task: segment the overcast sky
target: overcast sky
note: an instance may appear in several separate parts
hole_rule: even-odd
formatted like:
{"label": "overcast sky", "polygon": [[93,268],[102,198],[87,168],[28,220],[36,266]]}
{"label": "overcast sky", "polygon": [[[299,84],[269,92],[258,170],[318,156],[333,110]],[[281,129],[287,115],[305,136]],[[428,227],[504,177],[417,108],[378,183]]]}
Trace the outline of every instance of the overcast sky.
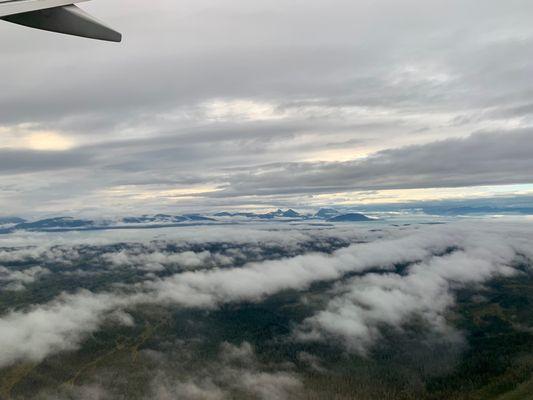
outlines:
{"label": "overcast sky", "polygon": [[293,206],[300,207],[367,202],[385,202],[501,194],[533,193],[533,3],[529,0],[268,0],[168,0],[146,1],[97,0],[80,5],[125,34],[123,44],[105,43],[32,30],[1,22],[0,28],[0,215],[65,212],[118,212]]}

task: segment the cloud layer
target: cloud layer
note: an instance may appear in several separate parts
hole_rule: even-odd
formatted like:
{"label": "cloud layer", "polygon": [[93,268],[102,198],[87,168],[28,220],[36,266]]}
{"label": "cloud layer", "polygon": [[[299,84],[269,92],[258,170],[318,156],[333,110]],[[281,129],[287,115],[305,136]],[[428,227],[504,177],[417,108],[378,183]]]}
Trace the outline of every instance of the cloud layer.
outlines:
{"label": "cloud layer", "polygon": [[126,41],[117,46],[38,32],[8,24],[0,24],[3,59],[0,74],[10,78],[0,92],[0,205],[6,214],[92,209],[90,205],[123,211],[144,209],[280,205],[286,202],[309,204],[313,195],[330,195],[321,199],[327,204],[335,193],[366,191],[370,190],[457,187],[530,183],[531,122],[531,87],[533,31],[528,17],[532,5],[526,0],[485,2],[482,11],[475,2],[438,1],[429,6],[423,0],[413,0],[401,5],[391,0],[350,2],[346,0],[301,2],[262,1],[252,4],[242,0],[223,5],[211,0],[177,2],[164,0],[155,5],[137,1],[126,11],[117,0],[83,5],[124,31]]}
{"label": "cloud layer", "polygon": [[[50,302],[32,305],[29,309],[7,312],[0,319],[0,334],[1,340],[0,365],[5,366],[21,360],[40,361],[49,355],[77,348],[87,336],[109,323],[130,325],[134,322],[125,312],[144,305],[151,305],[213,310],[225,305],[260,302],[283,291],[294,291],[301,294],[304,302],[306,290],[315,283],[328,282],[336,285],[322,296],[327,300],[324,309],[314,309],[314,314],[295,329],[294,338],[306,341],[336,339],[350,350],[363,352],[379,339],[381,326],[385,325],[400,328],[414,316],[422,318],[432,330],[443,333],[447,332],[446,312],[454,303],[454,291],[459,288],[483,283],[495,277],[519,274],[521,265],[531,263],[533,256],[530,246],[532,237],[529,223],[514,223],[465,222],[448,225],[403,227],[368,233],[366,244],[354,238],[351,245],[331,252],[312,252],[284,258],[267,259],[236,266],[225,263],[212,265],[210,257],[203,259],[203,266],[195,265],[196,270],[185,270],[175,273],[140,275],[139,282],[129,285],[119,281],[113,291],[91,292],[85,290],[69,294],[62,294]],[[118,249],[111,269],[121,265],[132,269],[132,260]],[[152,255],[144,259],[134,258],[135,262],[145,265],[141,272],[154,271]],[[302,234],[289,231],[276,233],[280,239]],[[227,227],[227,238],[237,234],[238,229]],[[178,253],[172,262],[183,262],[183,253]],[[203,258],[204,250],[195,255],[195,262]],[[156,260],[161,266],[169,259],[161,260],[159,255]],[[364,230],[359,239],[366,236]],[[344,235],[342,228],[337,234]]]}

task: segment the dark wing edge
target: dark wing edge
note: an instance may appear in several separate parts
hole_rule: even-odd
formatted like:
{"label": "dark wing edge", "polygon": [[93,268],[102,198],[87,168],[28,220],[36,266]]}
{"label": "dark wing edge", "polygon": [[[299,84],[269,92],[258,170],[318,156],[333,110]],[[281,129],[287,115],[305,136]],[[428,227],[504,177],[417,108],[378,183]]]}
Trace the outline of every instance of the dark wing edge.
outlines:
{"label": "dark wing edge", "polygon": [[115,42],[120,42],[122,39],[122,35],[90,15],[73,4],[63,6],[43,9],[4,16],[0,18],[6,21],[33,28],[65,34],[94,39]]}

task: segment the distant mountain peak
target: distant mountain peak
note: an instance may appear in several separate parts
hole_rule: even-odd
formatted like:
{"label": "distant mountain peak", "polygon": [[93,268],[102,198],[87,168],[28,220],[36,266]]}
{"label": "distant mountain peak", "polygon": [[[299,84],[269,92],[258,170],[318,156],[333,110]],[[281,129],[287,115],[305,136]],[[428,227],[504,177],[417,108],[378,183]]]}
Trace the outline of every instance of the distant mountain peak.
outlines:
{"label": "distant mountain peak", "polygon": [[349,214],[344,214],[328,219],[328,221],[333,222],[361,222],[372,221],[374,220],[360,213],[347,213]]}
{"label": "distant mountain peak", "polygon": [[36,221],[32,222],[23,222],[18,224],[13,228],[18,229],[30,230],[53,229],[58,229],[79,228],[86,227],[94,225],[94,222],[90,220],[76,219],[72,217],[55,217]]}
{"label": "distant mountain peak", "polygon": [[315,217],[319,218],[326,219],[332,218],[339,215],[341,213],[340,212],[334,209],[330,208],[321,208],[315,215]]}
{"label": "distant mountain peak", "polygon": [[281,216],[285,217],[294,218],[302,216],[297,212],[292,209],[289,209],[281,214],[283,215]]}

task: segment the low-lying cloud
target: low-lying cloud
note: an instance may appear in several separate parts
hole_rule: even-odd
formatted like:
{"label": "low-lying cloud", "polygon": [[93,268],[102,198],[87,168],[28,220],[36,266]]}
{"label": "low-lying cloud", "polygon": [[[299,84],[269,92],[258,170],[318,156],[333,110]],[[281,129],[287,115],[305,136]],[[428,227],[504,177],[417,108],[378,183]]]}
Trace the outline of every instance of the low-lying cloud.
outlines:
{"label": "low-lying cloud", "polygon": [[[310,286],[319,282],[335,283],[334,289],[324,294],[328,300],[324,309],[315,309],[315,315],[304,321],[294,332],[298,340],[328,340],[332,337],[353,351],[363,352],[380,338],[380,326],[387,325],[400,329],[412,316],[422,317],[431,329],[442,332],[448,329],[445,313],[454,303],[454,291],[465,286],[482,284],[492,278],[520,273],[518,265],[531,263],[533,256],[530,246],[532,235],[529,223],[458,222],[448,225],[402,227],[380,232],[382,238],[375,236],[366,243],[356,243],[329,253],[310,253],[287,258],[253,262],[239,266],[209,266],[160,277],[155,276],[133,285],[119,285],[114,292],[93,293],[86,291],[62,295],[52,302],[5,314],[0,319],[0,336],[1,340],[0,367],[22,360],[39,361],[56,352],[76,349],[90,333],[97,331],[106,323],[132,324],[132,320],[122,313],[143,304],[202,309],[216,309],[226,303],[259,302],[282,291],[289,290],[304,293]],[[150,266],[153,259],[144,260]],[[194,257],[203,257],[201,252]]]}
{"label": "low-lying cloud", "polygon": [[179,380],[161,376],[155,379],[152,383],[153,388],[150,398],[161,400],[177,398],[183,398],[193,400],[220,400],[233,398],[232,394],[238,393],[245,396],[262,400],[282,400],[291,398],[300,393],[303,387],[303,383],[296,374],[280,366],[276,366],[277,370],[272,372],[272,366],[267,370],[256,358],[254,349],[250,343],[244,342],[237,346],[226,342],[220,346],[218,359],[207,367],[198,375]]}
{"label": "low-lying cloud", "polygon": [[38,266],[20,270],[13,270],[0,266],[0,282],[5,284],[3,290],[13,291],[17,291],[24,290],[26,284],[34,283],[40,277],[51,273],[48,269]]}
{"label": "low-lying cloud", "polygon": [[75,295],[63,295],[49,304],[33,307],[27,311],[11,312],[0,319],[1,344],[0,359],[0,366],[6,366],[21,360],[39,362],[49,355],[63,351],[77,349],[83,339],[89,334],[100,328],[106,315],[127,305],[125,300],[111,294],[94,295],[88,292],[81,292]]}

